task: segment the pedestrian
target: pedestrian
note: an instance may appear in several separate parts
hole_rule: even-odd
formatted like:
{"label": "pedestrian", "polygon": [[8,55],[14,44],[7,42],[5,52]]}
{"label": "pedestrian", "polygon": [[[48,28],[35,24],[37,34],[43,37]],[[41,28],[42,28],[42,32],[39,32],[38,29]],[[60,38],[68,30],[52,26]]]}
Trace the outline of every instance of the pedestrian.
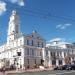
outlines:
{"label": "pedestrian", "polygon": [[5,67],[3,67],[3,73],[5,73]]}

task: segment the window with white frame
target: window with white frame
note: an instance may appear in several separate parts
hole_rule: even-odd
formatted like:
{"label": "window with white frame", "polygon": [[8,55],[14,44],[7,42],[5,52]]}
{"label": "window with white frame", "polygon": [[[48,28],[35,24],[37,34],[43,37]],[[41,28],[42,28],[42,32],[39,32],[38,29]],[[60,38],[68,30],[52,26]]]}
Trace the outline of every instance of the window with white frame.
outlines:
{"label": "window with white frame", "polygon": [[29,45],[29,40],[27,38],[27,45]]}
{"label": "window with white frame", "polygon": [[40,43],[39,42],[37,43],[38,47],[40,47]]}
{"label": "window with white frame", "polygon": [[22,45],[22,40],[20,40],[20,45]]}
{"label": "window with white frame", "polygon": [[32,48],[32,54],[34,57],[34,50]]}
{"label": "window with white frame", "polygon": [[42,49],[44,46],[43,41],[42,43]]}
{"label": "window with white frame", "polygon": [[29,48],[27,48],[27,55],[29,55]]}
{"label": "window with white frame", "polygon": [[33,45],[33,39],[32,41],[32,47]]}

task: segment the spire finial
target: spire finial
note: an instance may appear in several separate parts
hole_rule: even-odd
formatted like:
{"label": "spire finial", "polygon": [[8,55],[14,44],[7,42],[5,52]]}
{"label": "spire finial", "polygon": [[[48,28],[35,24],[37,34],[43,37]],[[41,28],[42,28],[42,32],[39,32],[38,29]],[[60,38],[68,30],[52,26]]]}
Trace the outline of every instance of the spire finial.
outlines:
{"label": "spire finial", "polygon": [[17,13],[16,9],[15,11],[14,9],[12,12],[12,15],[16,15]]}
{"label": "spire finial", "polygon": [[37,31],[35,30],[33,30],[33,33],[37,33]]}

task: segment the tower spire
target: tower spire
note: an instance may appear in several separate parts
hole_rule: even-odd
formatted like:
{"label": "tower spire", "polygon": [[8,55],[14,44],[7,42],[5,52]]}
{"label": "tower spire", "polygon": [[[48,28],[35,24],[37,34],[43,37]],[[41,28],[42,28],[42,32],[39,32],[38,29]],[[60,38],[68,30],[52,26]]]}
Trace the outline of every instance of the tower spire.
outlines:
{"label": "tower spire", "polygon": [[13,10],[12,13],[12,15],[16,15],[17,14],[16,10]]}
{"label": "tower spire", "polygon": [[10,41],[15,39],[18,38],[18,37],[20,33],[20,23],[19,16],[16,10],[13,10],[11,15],[10,18],[8,28],[8,33],[7,34],[8,38],[7,36],[7,41]]}

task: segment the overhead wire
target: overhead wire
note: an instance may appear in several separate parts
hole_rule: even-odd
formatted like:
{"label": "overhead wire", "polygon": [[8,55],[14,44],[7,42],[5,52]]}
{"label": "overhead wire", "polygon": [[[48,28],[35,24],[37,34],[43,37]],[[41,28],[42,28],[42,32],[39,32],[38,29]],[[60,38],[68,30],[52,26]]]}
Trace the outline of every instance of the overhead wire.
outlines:
{"label": "overhead wire", "polygon": [[[49,19],[53,18],[60,19],[66,21],[70,21],[75,22],[75,19],[72,18],[72,16],[59,16],[55,14],[51,14],[53,13],[46,10],[43,10],[43,12],[40,12],[40,9],[33,10],[32,8],[21,7],[16,4],[13,4],[10,2],[11,3],[9,7],[11,9],[12,8],[21,10],[20,14],[21,13],[23,13],[25,15],[29,16],[38,17],[44,19]],[[8,3],[8,0],[4,0],[4,1]],[[9,9],[9,11],[10,11],[10,10]]]}

